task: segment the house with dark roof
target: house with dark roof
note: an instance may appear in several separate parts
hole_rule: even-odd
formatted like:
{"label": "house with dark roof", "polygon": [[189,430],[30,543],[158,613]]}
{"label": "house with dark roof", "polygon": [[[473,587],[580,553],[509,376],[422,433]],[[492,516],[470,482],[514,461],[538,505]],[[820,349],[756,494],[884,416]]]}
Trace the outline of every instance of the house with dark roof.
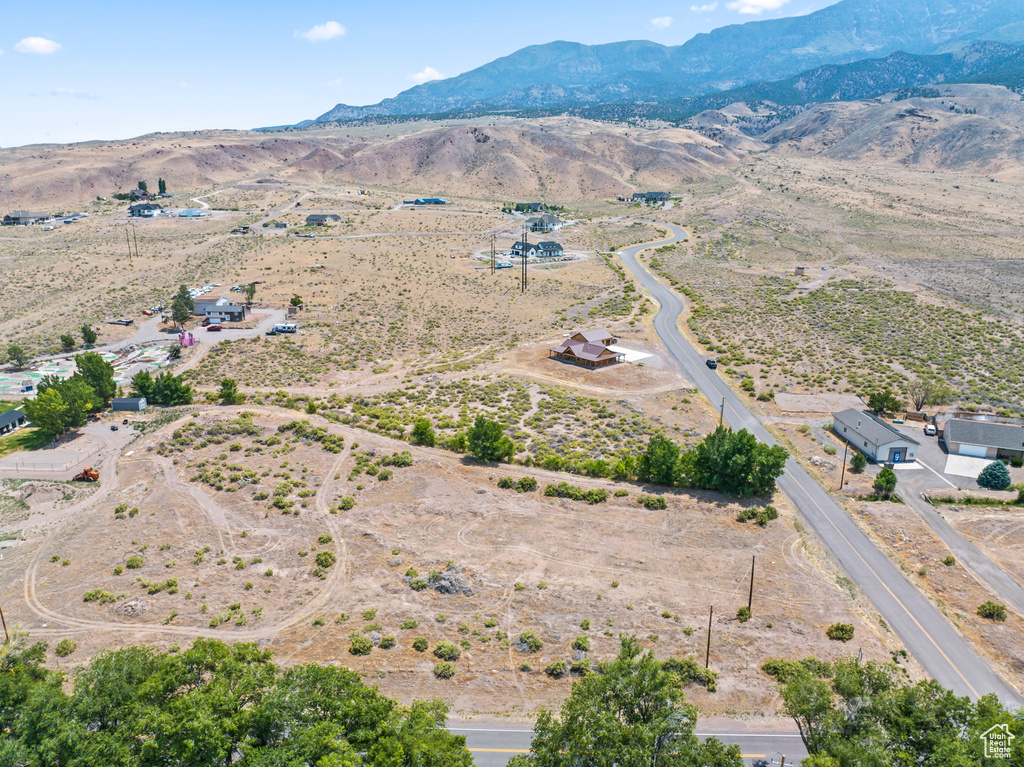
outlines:
{"label": "house with dark roof", "polygon": [[563,223],[558,217],[551,214],[545,213],[545,214],[527,219],[526,226],[533,232],[547,233],[562,229]]}
{"label": "house with dark roof", "polygon": [[111,409],[114,411],[140,411],[145,409],[148,405],[146,397],[124,397],[122,398],[113,398],[111,401]]}
{"label": "house with dark roof", "polygon": [[510,249],[511,256],[520,257],[524,255],[531,257],[554,257],[563,255],[563,248],[559,243],[551,241],[546,241],[533,244],[525,243],[522,241],[517,241]]}
{"label": "house with dark roof", "polygon": [[609,346],[615,344],[616,340],[605,327],[577,332],[571,336],[571,340],[583,342],[598,345]]}
{"label": "house with dark roof", "polygon": [[312,214],[306,217],[305,222],[307,226],[322,226],[332,222],[339,222],[341,219],[340,215],[334,214]]}
{"label": "house with dark roof", "polygon": [[665,192],[643,192],[639,193],[635,193],[632,198],[634,202],[639,202],[658,203],[667,201],[671,199],[670,193]]}
{"label": "house with dark roof", "polygon": [[881,463],[915,462],[917,450],[920,444],[894,427],[867,411],[850,408],[833,416],[833,432],[872,460]]}
{"label": "house with dark roof", "polygon": [[161,205],[154,203],[138,203],[129,206],[129,217],[153,217],[164,208]]}
{"label": "house with dark roof", "polygon": [[250,313],[249,307],[243,304],[234,304],[229,296],[219,295],[221,296],[205,296],[194,299],[194,315],[199,316],[205,316],[215,322],[242,322]]}
{"label": "house with dark roof", "polygon": [[148,201],[152,196],[148,192],[138,188],[134,188],[129,193],[129,199],[132,201]]}
{"label": "house with dark roof", "polygon": [[625,357],[624,353],[613,351],[602,344],[576,340],[575,337],[564,340],[559,346],[549,350],[549,358],[557,359],[595,369],[615,364],[622,361]]}
{"label": "house with dark roof", "polygon": [[14,211],[4,216],[2,224],[6,226],[17,225],[30,225],[44,221],[50,218],[49,213],[20,210]]}
{"label": "house with dark roof", "polygon": [[1019,457],[1024,458],[1024,425],[1001,423],[980,420],[950,419],[946,424],[943,431],[943,438],[950,453],[960,455],[994,459]]}
{"label": "house with dark roof", "polygon": [[0,435],[8,434],[17,428],[23,426],[27,423],[27,418],[25,414],[19,410],[12,410],[4,413],[0,413]]}

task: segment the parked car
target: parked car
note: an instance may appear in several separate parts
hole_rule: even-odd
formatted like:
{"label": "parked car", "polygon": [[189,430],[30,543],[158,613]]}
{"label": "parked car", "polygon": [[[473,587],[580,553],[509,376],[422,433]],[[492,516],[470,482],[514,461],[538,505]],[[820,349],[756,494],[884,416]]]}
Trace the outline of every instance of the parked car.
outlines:
{"label": "parked car", "polygon": [[924,434],[927,436],[935,436],[937,433],[936,425],[930,423],[925,425],[924,430]]}
{"label": "parked car", "polygon": [[146,316],[150,316],[154,314],[153,310],[147,309],[142,311],[142,314]]}
{"label": "parked car", "polygon": [[203,327],[207,327],[212,324],[212,321],[208,318],[207,318],[203,320],[201,324]]}
{"label": "parked car", "polygon": [[218,331],[218,332],[222,330],[222,326],[218,324],[212,324],[207,327],[207,331]]}
{"label": "parked car", "polygon": [[113,424],[112,424],[110,428],[111,431],[117,431],[119,430],[117,425]]}
{"label": "parked car", "polygon": [[714,370],[719,366],[716,360],[710,357],[706,362],[707,367]]}

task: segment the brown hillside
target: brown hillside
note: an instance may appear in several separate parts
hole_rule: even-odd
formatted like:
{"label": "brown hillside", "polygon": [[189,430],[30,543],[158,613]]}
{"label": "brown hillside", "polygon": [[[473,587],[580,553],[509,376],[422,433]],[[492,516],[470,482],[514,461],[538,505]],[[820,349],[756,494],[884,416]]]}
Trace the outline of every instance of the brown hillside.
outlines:
{"label": "brown hillside", "polygon": [[675,189],[685,182],[707,178],[719,168],[736,162],[737,156],[714,141],[687,130],[671,129],[652,131],[566,119],[552,119],[536,122],[497,120],[446,124],[428,123],[321,131],[266,133],[208,131],[150,135],[120,142],[93,142],[71,145],[42,145],[0,150],[0,210],[77,204],[134,188],[139,180],[146,180],[154,192],[157,177],[166,179],[171,190],[202,189],[267,176],[294,182],[349,181],[492,199],[542,195],[550,199],[594,199],[648,188]]}
{"label": "brown hillside", "polygon": [[946,169],[998,176],[1007,180],[1021,179],[1024,166],[1024,104],[1018,95],[1002,87],[978,85],[943,85],[937,87],[938,98],[916,98],[894,101],[891,95],[879,99],[820,105],[770,131],[761,138],[778,153],[793,156],[816,156],[876,165],[900,165],[934,169]]}

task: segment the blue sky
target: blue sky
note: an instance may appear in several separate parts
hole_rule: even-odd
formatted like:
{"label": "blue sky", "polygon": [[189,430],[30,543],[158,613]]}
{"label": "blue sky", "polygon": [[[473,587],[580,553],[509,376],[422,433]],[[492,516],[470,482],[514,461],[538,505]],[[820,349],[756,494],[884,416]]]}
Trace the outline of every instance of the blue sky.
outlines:
{"label": "blue sky", "polygon": [[322,114],[339,102],[357,105],[375,103],[429,78],[456,75],[521,48],[560,39],[592,44],[644,38],[672,46],[718,26],[808,13],[831,4],[833,0],[709,0],[631,3],[620,0],[563,0],[547,4],[496,3],[463,0],[367,2],[244,2],[180,0],[174,3],[58,2],[43,6],[8,2],[0,32],[0,77],[5,85],[0,120],[0,148],[27,144],[127,138],[151,132],[221,128],[244,128],[291,123]]}

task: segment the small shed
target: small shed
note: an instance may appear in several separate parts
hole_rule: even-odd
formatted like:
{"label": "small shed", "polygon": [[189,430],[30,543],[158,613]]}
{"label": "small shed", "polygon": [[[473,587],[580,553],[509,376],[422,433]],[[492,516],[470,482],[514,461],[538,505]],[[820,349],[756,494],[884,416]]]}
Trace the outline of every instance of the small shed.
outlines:
{"label": "small shed", "polygon": [[867,411],[850,408],[834,415],[833,420],[833,432],[874,461],[884,463],[916,462],[916,452],[920,444],[894,427]]}
{"label": "small shed", "polygon": [[148,403],[145,397],[126,397],[124,398],[115,398],[111,400],[111,409],[114,411],[140,411],[145,409]]}
{"label": "small shed", "polygon": [[795,273],[797,276],[801,276],[805,274],[805,267],[803,266],[799,266],[795,267]]}
{"label": "small shed", "polygon": [[7,434],[24,425],[27,423],[27,418],[24,413],[19,410],[12,410],[7,412],[0,414],[0,435]]}

